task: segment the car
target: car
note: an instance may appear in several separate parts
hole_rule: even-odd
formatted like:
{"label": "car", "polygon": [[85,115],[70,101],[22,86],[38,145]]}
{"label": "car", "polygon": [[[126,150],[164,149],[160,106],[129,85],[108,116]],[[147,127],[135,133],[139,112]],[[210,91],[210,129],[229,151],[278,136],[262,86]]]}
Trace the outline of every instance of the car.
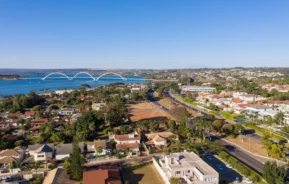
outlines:
{"label": "car", "polygon": [[224,170],[222,166],[221,165],[217,165],[217,168],[220,170]]}
{"label": "car", "polygon": [[242,181],[245,183],[252,184],[253,182],[247,178],[246,178]]}
{"label": "car", "polygon": [[207,157],[208,160],[212,160],[212,158],[210,155],[208,156]]}
{"label": "car", "polygon": [[226,167],[232,169],[232,166],[228,164],[227,163]]}
{"label": "car", "polygon": [[234,150],[236,148],[233,146],[229,145],[225,145],[225,148],[229,150],[230,151]]}

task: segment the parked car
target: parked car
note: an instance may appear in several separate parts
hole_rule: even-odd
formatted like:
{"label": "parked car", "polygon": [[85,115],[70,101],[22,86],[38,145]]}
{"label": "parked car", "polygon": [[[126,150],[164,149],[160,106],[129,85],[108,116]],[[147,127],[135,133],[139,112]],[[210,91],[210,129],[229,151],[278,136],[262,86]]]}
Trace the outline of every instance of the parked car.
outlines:
{"label": "parked car", "polygon": [[207,157],[208,160],[212,160],[212,158],[209,154]]}
{"label": "parked car", "polygon": [[220,170],[224,170],[222,166],[221,165],[217,165],[217,168]]}
{"label": "parked car", "polygon": [[248,183],[249,184],[254,183],[252,181],[247,178],[246,177],[243,181],[244,183]]}
{"label": "parked car", "polygon": [[232,169],[232,166],[227,164],[226,167]]}

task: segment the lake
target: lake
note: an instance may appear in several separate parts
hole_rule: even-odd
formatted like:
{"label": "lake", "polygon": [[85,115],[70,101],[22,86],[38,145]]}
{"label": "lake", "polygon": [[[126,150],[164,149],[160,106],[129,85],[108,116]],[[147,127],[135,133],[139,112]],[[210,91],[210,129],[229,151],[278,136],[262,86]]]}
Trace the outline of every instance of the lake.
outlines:
{"label": "lake", "polygon": [[[28,79],[14,80],[0,80],[0,95],[26,94],[33,90],[40,93],[42,89],[49,89],[49,91],[53,91],[61,89],[71,89],[80,88],[82,84],[87,84],[93,87],[103,86],[109,84],[118,82],[122,82],[126,84],[142,84],[147,82],[144,80],[138,80],[140,79],[144,79],[140,76],[124,76],[124,78],[128,78],[130,80],[124,81],[118,76],[105,76],[96,81],[84,74],[80,74],[78,77],[73,80],[69,80],[66,78],[51,78],[54,77],[63,77],[60,75],[54,75],[50,77],[45,80],[40,80],[48,74],[24,74],[20,76]],[[76,74],[65,74],[70,77],[72,77]],[[97,75],[92,77],[98,77]]]}

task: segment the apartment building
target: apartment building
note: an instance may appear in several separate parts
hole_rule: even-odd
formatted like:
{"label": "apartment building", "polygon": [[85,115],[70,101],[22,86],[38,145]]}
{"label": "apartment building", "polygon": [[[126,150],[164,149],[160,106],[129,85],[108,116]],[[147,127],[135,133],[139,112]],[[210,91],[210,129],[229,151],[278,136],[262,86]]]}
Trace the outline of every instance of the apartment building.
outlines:
{"label": "apartment building", "polygon": [[204,92],[214,93],[216,90],[215,88],[204,86],[182,86],[181,89],[182,93],[193,92],[197,93]]}
{"label": "apartment building", "polygon": [[157,163],[153,158],[154,165],[166,183],[168,184],[171,177],[181,178],[188,184],[219,184],[219,174],[196,154],[193,152],[183,152],[181,153],[175,153],[168,155],[160,156],[160,157]]}

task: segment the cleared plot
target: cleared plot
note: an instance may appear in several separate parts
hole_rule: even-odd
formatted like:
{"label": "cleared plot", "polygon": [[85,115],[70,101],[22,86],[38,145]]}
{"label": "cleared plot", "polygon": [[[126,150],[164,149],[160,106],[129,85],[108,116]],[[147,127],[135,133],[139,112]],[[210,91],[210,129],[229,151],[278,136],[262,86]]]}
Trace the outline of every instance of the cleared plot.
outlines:
{"label": "cleared plot", "polygon": [[150,119],[165,118],[170,119],[172,118],[171,115],[170,115],[161,108],[157,106],[151,102],[146,102],[137,104],[130,105],[128,106],[130,115],[130,119],[134,122],[140,121],[141,120]]}
{"label": "cleared plot", "polygon": [[125,184],[138,184],[136,183],[143,184],[164,184],[164,183],[161,177],[155,168],[153,164],[150,164],[136,169],[134,169],[130,167],[124,168],[122,173],[123,173]]}
{"label": "cleared plot", "polygon": [[235,138],[227,138],[229,141],[234,143],[251,152],[255,154],[263,156],[267,156],[267,152],[266,149],[263,148],[261,144],[257,142],[253,139],[245,136],[238,136]]}

